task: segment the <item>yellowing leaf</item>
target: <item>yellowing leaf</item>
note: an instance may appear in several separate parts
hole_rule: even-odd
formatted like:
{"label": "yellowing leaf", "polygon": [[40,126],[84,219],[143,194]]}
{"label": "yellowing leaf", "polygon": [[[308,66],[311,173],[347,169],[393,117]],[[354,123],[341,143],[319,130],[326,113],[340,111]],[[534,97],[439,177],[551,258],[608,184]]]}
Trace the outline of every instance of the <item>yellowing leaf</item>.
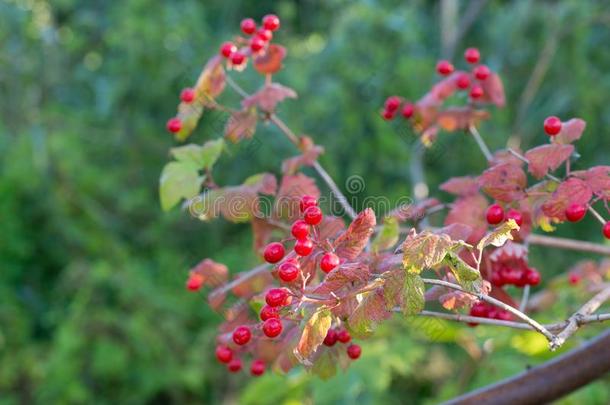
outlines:
{"label": "yellowing leaf", "polygon": [[389,217],[385,217],[381,229],[372,243],[372,250],[376,253],[380,251],[392,248],[398,241],[399,237],[399,226],[398,219],[393,216]]}
{"label": "yellowing leaf", "polygon": [[312,365],[311,357],[324,340],[331,326],[332,320],[331,314],[329,310],[325,308],[322,308],[315,312],[314,312],[305,325],[300,339],[294,350],[294,354],[301,363],[307,365]]}
{"label": "yellowing leaf", "polygon": [[175,205],[183,198],[188,199],[195,197],[199,192],[202,179],[198,173],[198,167],[193,163],[189,161],[171,162],[165,165],[159,181],[159,189],[161,206],[164,211],[171,209]]}
{"label": "yellowing leaf", "polygon": [[404,291],[404,298],[405,304],[403,308],[403,312],[405,316],[415,315],[424,309],[425,301],[424,295],[425,291],[424,283],[421,277],[417,274],[407,273],[405,278]]}
{"label": "yellowing leaf", "polygon": [[236,143],[245,138],[250,139],[254,134],[256,129],[257,119],[256,109],[252,108],[248,108],[244,110],[233,112],[226,124],[224,136],[232,142]]}
{"label": "yellowing leaf", "polygon": [[417,235],[414,230],[407,238],[402,245],[403,253],[403,267],[407,272],[418,274],[426,268],[431,268],[442,262],[446,254],[455,244],[447,235],[431,233],[427,230]]}
{"label": "yellowing leaf", "polygon": [[492,232],[487,235],[481,239],[476,248],[481,251],[487,246],[492,245],[498,247],[502,246],[507,240],[513,240],[512,231],[515,230],[519,230],[519,225],[512,219],[508,220],[499,226]]}

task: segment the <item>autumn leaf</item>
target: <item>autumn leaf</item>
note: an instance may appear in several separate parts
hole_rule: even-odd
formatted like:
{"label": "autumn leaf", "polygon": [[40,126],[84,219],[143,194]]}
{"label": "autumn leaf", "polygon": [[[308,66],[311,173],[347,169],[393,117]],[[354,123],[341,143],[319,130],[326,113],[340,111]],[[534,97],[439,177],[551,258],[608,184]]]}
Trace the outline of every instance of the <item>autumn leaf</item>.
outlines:
{"label": "autumn leaf", "polygon": [[441,235],[425,231],[417,235],[414,229],[403,243],[402,247],[403,253],[403,267],[409,273],[419,274],[425,269],[434,267],[442,262],[447,252],[456,244],[446,235]]}
{"label": "autumn leaf", "polygon": [[209,60],[203,69],[194,87],[196,96],[194,100],[201,102],[201,104],[206,105],[220,95],[224,90],[226,79],[226,74],[223,65],[223,61],[219,54]]}
{"label": "autumn leaf", "polygon": [[300,212],[299,203],[302,196],[309,195],[319,198],[320,192],[315,182],[315,180],[301,173],[291,175],[284,175],[281,180],[279,188],[276,197],[274,208],[274,215],[278,218],[282,218],[290,222],[300,217]]}
{"label": "autumn leaf", "polygon": [[244,110],[233,112],[227,122],[225,127],[224,136],[232,142],[236,143],[245,138],[250,139],[254,134],[256,129],[257,119],[256,109],[252,108],[245,108]]}
{"label": "autumn leaf", "polygon": [[217,287],[227,282],[228,276],[228,270],[227,266],[221,263],[216,262],[208,258],[206,258],[200,262],[194,267],[190,271],[199,275],[203,277],[203,284],[212,287]]}
{"label": "autumn leaf", "polygon": [[314,294],[326,295],[332,292],[341,297],[340,291],[342,288],[347,286],[352,287],[356,285],[367,283],[371,274],[367,265],[363,263],[352,263],[339,266],[327,274],[323,281],[318,285],[317,285],[313,291]]}
{"label": "autumn leaf", "polygon": [[435,233],[440,234],[444,234],[448,236],[455,241],[466,241],[471,235],[473,231],[472,226],[466,224],[460,223],[453,223],[437,230]]}
{"label": "autumn leaf", "polygon": [[356,308],[349,317],[347,322],[352,335],[355,337],[365,337],[371,334],[375,325],[390,317],[392,313],[386,307],[384,293],[382,288],[378,288],[372,291],[362,293],[362,299]]}
{"label": "autumn leaf", "polygon": [[582,180],[590,187],[592,192],[597,196],[606,200],[610,200],[610,166],[596,166],[584,171],[578,171],[572,172],[572,176],[576,177]]}
{"label": "autumn leaf", "polygon": [[574,145],[547,144],[536,147],[526,152],[525,156],[529,162],[528,171],[535,177],[539,179],[545,176],[550,171],[554,171],[570,157],[574,150]]}
{"label": "autumn leaf", "polygon": [[498,247],[502,246],[507,240],[513,240],[512,230],[519,230],[519,226],[514,219],[510,219],[503,223],[479,241],[477,248],[481,252],[486,246],[492,245]]}
{"label": "autumn leaf", "polygon": [[465,176],[463,177],[454,177],[446,181],[439,186],[439,189],[452,194],[459,196],[465,196],[475,194],[479,191],[479,185],[476,178],[471,176]]}
{"label": "autumn leaf", "polygon": [[484,94],[482,100],[482,101],[489,102],[496,105],[498,107],[504,107],[506,102],[505,97],[504,87],[501,79],[498,74],[492,72],[482,83],[483,90]]}
{"label": "autumn leaf", "polygon": [[312,314],[305,325],[300,339],[294,350],[294,354],[301,363],[310,366],[313,364],[311,360],[313,355],[324,340],[331,326],[332,320],[331,312],[327,308],[323,307]]}
{"label": "autumn leaf", "polygon": [[474,268],[469,265],[465,262],[454,252],[448,252],[444,259],[444,263],[448,266],[454,275],[458,283],[461,284],[465,282],[471,282],[477,280],[481,278],[481,274]]}
{"label": "autumn leaf", "polygon": [[285,174],[293,174],[297,172],[302,166],[312,166],[313,164],[323,152],[324,148],[317,145],[313,145],[301,154],[287,159],[282,162],[282,172]]}
{"label": "autumn leaf", "polygon": [[261,55],[254,58],[253,65],[258,72],[262,74],[274,74],[278,72],[282,67],[282,62],[286,55],[286,49],[280,45],[272,44],[268,46],[268,47],[265,53]]}
{"label": "autumn leaf", "polygon": [[484,171],[482,175],[478,177],[478,182],[484,192],[494,199],[505,202],[511,202],[522,199],[525,195],[524,190],[527,184],[527,176],[521,167],[508,163],[502,163],[491,167]]}
{"label": "autumn leaf", "polygon": [[325,381],[331,378],[336,375],[337,371],[337,362],[331,354],[330,350],[326,350],[317,358],[316,358],[310,371],[321,379]]}
{"label": "autumn leaf", "polygon": [[411,202],[402,204],[393,209],[387,216],[391,216],[396,218],[399,222],[410,221],[417,221],[421,219],[426,216],[426,211],[437,206],[441,205],[440,201],[435,198],[428,198],[423,200],[422,200],[415,203]]}
{"label": "autumn leaf", "polygon": [[396,306],[404,310],[405,296],[404,292],[406,273],[402,268],[397,268],[384,273],[385,282],[383,287],[385,304],[388,311],[392,311]]}
{"label": "autumn leaf", "polygon": [[376,225],[376,220],[374,212],[371,208],[366,208],[354,219],[346,231],[335,240],[334,244],[337,255],[348,260],[352,260],[359,256],[368,243]]}
{"label": "autumn leaf", "polygon": [[552,142],[558,144],[569,144],[579,139],[582,135],[586,127],[586,122],[581,119],[575,118],[562,123],[562,127],[560,133],[555,136],[551,138]]}
{"label": "autumn leaf", "polygon": [[372,243],[372,251],[376,253],[380,251],[389,249],[393,247],[398,241],[399,237],[399,225],[398,221],[396,217],[389,216],[384,218],[383,223],[380,230],[377,234],[375,238]]}
{"label": "autumn leaf", "polygon": [[451,132],[468,129],[472,125],[477,125],[482,121],[487,119],[491,116],[487,111],[481,110],[475,110],[469,107],[450,107],[438,113],[436,119],[437,124],[446,131]]}
{"label": "autumn leaf", "polygon": [[277,83],[271,83],[266,85],[261,89],[242,101],[242,106],[246,109],[250,109],[257,106],[260,110],[271,113],[275,111],[277,104],[287,98],[297,98],[296,92],[292,89]]}
{"label": "autumn leaf", "polygon": [[542,204],[541,208],[543,213],[547,216],[562,221],[566,221],[565,211],[570,204],[576,204],[587,205],[592,197],[593,193],[591,187],[584,181],[578,178],[572,177],[562,182],[548,200]]}
{"label": "autumn leaf", "polygon": [[425,289],[424,283],[421,277],[417,274],[407,273],[405,278],[404,289],[404,298],[405,304],[403,310],[403,314],[406,316],[414,315],[420,312],[424,309],[425,301],[424,297]]}

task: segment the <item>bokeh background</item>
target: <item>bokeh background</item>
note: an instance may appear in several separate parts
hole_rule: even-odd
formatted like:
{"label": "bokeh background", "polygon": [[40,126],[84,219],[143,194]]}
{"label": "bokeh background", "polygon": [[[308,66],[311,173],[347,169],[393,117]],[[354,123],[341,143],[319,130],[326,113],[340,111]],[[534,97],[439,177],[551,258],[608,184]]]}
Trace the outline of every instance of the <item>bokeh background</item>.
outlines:
{"label": "bokeh background", "polygon": [[[479,46],[486,62],[504,77],[509,107],[496,111],[480,130],[493,150],[509,143],[527,148],[546,140],[540,125],[547,115],[585,118],[589,128],[577,146],[582,157],[575,165],[608,164],[610,105],[610,3],[606,1],[504,1],[284,0],[278,1],[0,0],[0,404],[159,403],[384,403],[434,403],[516,373],[550,358],[544,341],[534,334],[445,323],[433,340],[416,325],[397,319],[382,327],[373,339],[363,343],[364,355],[348,372],[325,382],[298,369],[285,376],[269,374],[257,380],[244,376],[230,376],[213,360],[214,335],[220,317],[208,309],[202,296],[184,292],[186,270],[205,256],[227,264],[233,273],[256,265],[249,226],[216,221],[204,224],[177,210],[162,214],[158,201],[157,180],[174,140],[164,131],[165,120],[173,115],[180,89],[193,83],[203,63],[218,50],[218,44],[236,32],[241,18],[275,12],[283,19],[278,41],[290,49],[285,68],[276,80],[296,89],[301,98],[283,104],[279,113],[297,132],[309,134],[328,151],[321,160],[341,186],[350,175],[363,176],[367,185],[356,198],[385,195],[393,199],[411,195],[410,169],[415,139],[401,126],[382,121],[378,112],[386,96],[396,93],[416,100],[433,81],[436,59],[452,55],[459,65],[464,47]],[[252,172],[279,172],[280,157],[294,152],[274,128],[259,124],[256,151],[245,153],[237,148],[223,156],[215,174],[220,184],[238,184]],[[423,163],[432,195],[448,198],[435,188],[451,175],[477,174],[486,166],[472,139],[460,134],[442,134],[443,141],[424,154]],[[547,280],[566,272],[567,265],[587,256],[533,247],[530,259]],[[610,381],[607,377],[563,399],[562,404],[610,403]],[[539,319],[556,322],[572,312],[587,295],[563,285],[558,303]],[[577,225],[560,227],[559,235],[602,242],[598,224],[589,218]],[[217,124],[206,118],[191,140],[199,142],[222,135]],[[602,330],[600,325],[583,330],[566,348]],[[237,79],[249,92],[256,88],[253,75]]]}

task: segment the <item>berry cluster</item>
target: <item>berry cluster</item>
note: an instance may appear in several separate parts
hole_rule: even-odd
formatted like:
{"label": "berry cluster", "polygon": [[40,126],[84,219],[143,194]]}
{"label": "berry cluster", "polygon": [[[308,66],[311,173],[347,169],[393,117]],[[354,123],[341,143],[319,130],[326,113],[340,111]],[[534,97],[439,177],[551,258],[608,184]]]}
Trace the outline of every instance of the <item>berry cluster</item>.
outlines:
{"label": "berry cluster", "polygon": [[[511,313],[503,309],[494,306],[485,302],[480,301],[474,304],[471,308],[469,314],[471,316],[492,319],[502,320],[506,321],[510,321],[512,317]],[[474,327],[478,325],[478,323],[469,323],[469,325]]]}
{"label": "berry cluster", "polygon": [[536,270],[529,267],[527,261],[523,259],[514,259],[516,260],[492,262],[491,270],[492,270],[490,282],[497,287],[501,287],[505,285],[513,285],[517,287],[525,287],[526,285],[535,286],[539,284],[541,279],[540,273]]}
{"label": "berry cluster", "polygon": [[[226,346],[221,345],[217,346],[215,351],[216,357],[219,362],[227,365],[227,369],[231,372],[236,373],[242,370],[242,361],[239,357],[235,357],[234,353],[235,352]],[[259,359],[256,359],[252,361],[250,368],[250,372],[252,376],[260,376],[264,374],[266,367],[265,362]]]}
{"label": "berry cluster", "polygon": [[[334,346],[337,342],[346,344],[351,342],[351,337],[348,331],[343,328],[337,327],[329,329],[325,338],[323,344],[329,347]],[[353,360],[355,360],[359,358],[361,354],[361,347],[358,345],[353,343],[347,346],[346,351],[347,355]]]}

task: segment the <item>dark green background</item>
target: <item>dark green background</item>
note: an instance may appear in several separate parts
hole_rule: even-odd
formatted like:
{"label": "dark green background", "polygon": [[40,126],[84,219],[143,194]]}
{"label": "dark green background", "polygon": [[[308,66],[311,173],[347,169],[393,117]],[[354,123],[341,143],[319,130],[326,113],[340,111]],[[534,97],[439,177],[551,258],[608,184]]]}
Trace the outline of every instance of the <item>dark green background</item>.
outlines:
{"label": "dark green background", "polygon": [[[532,334],[443,323],[443,334],[432,341],[418,331],[420,326],[395,319],[364,345],[364,355],[347,373],[325,383],[298,369],[286,376],[269,375],[257,380],[228,374],[213,359],[215,328],[221,319],[207,308],[202,297],[184,292],[185,271],[204,256],[226,263],[234,273],[256,264],[249,226],[218,222],[202,223],[177,210],[162,214],[157,197],[158,176],[174,143],[164,129],[166,119],[174,114],[178,92],[194,82],[203,63],[236,31],[241,18],[275,12],[282,17],[282,29],[275,37],[289,48],[284,70],[276,79],[298,91],[300,98],[283,104],[279,113],[297,132],[309,134],[328,149],[321,161],[341,186],[351,174],[365,178],[367,187],[358,197],[386,195],[393,200],[410,195],[409,158],[414,139],[404,128],[381,121],[378,111],[386,96],[396,93],[416,100],[434,79],[433,66],[442,53],[441,27],[451,30],[460,23],[441,22],[440,2],[424,1],[150,1],[3,0],[0,9],[0,404],[27,403],[248,403],[433,403],[510,375],[549,358],[544,343]],[[540,122],[548,115],[585,118],[588,130],[577,146],[582,157],[574,167],[608,163],[610,4],[606,1],[489,1],[456,47],[456,64],[465,46],[479,46],[486,62],[504,77],[508,104],[480,129],[492,149],[503,147],[510,140],[527,148],[545,141]],[[254,172],[279,172],[280,159],[295,152],[273,127],[258,125],[259,148],[253,153],[236,148],[222,158],[215,173],[220,184],[237,184]],[[433,196],[438,184],[452,175],[477,174],[485,163],[473,141],[462,134],[442,134],[440,143],[425,155],[425,168]],[[531,261],[547,277],[566,271],[566,264],[585,256],[534,247]],[[609,403],[608,378],[571,395],[564,403]],[[540,320],[561,320],[587,296],[565,288],[557,305]],[[577,226],[561,226],[560,235],[602,242],[598,224],[589,217]],[[217,121],[206,118],[191,140],[199,142],[222,135]],[[250,74],[237,79],[250,91],[257,89],[259,77]],[[590,327],[571,343],[595,334],[602,327]],[[470,2],[458,2],[461,16]],[[536,65],[542,74],[531,78]]]}

